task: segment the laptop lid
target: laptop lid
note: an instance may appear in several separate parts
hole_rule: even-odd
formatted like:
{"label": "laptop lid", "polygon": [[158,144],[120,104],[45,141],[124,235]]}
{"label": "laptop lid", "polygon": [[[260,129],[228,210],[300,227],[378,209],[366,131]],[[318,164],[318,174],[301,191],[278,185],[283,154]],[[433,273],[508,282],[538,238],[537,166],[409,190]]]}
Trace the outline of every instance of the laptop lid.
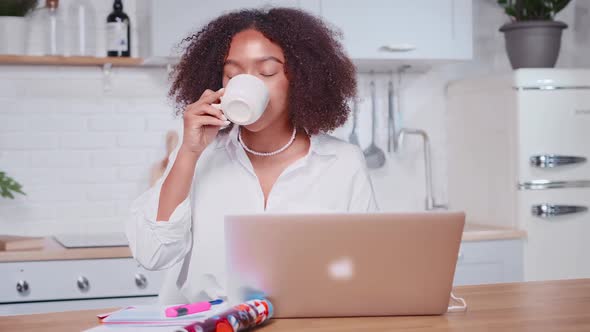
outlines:
{"label": "laptop lid", "polygon": [[428,212],[421,213],[337,214],[292,214],[284,215],[272,214],[233,216],[225,216],[226,248],[230,299],[239,301],[262,296],[266,297],[273,303],[276,317],[324,317],[357,316],[421,315],[442,314],[447,310],[465,218],[464,212]]}

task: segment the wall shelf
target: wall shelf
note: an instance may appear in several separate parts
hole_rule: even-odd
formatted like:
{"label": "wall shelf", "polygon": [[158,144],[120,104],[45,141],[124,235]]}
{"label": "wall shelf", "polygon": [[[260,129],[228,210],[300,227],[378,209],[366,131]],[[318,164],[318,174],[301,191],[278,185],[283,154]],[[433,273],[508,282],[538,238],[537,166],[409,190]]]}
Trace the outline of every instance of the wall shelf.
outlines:
{"label": "wall shelf", "polygon": [[101,66],[110,65],[118,67],[133,67],[142,66],[145,61],[141,58],[115,57],[101,57],[79,56],[40,56],[18,55],[0,55],[0,65],[44,65],[67,66]]}

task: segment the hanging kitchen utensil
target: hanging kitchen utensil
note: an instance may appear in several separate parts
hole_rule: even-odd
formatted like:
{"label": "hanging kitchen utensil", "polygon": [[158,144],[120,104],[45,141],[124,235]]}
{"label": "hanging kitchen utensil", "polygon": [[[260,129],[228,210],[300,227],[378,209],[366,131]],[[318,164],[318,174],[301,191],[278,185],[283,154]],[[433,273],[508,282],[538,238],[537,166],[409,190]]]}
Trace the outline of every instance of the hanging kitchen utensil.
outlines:
{"label": "hanging kitchen utensil", "polygon": [[385,163],[386,159],[385,154],[375,143],[376,139],[376,125],[377,121],[376,110],[376,89],[374,79],[372,79],[370,83],[371,94],[372,116],[372,141],[369,147],[364,150],[364,154],[368,167],[373,169],[382,167]]}
{"label": "hanging kitchen utensil", "polygon": [[394,116],[394,108],[393,101],[394,95],[393,78],[392,80],[393,72],[389,78],[388,87],[388,95],[387,99],[388,107],[388,118],[387,123],[388,127],[387,138],[388,142],[387,147],[387,151],[390,152],[392,151],[392,146],[394,151],[397,149],[395,137],[396,133],[395,123]]}
{"label": "hanging kitchen utensil", "polygon": [[352,111],[353,121],[353,125],[352,130],[349,136],[349,142],[358,146],[360,146],[359,143],[358,137],[356,132],[357,128],[358,116],[358,103],[356,97],[353,101],[353,107]]}
{"label": "hanging kitchen utensil", "polygon": [[402,98],[401,93],[402,81],[403,75],[412,67],[409,65],[403,65],[397,68],[397,83],[395,86],[393,83],[393,72],[391,79],[388,94],[391,96],[389,100],[390,105],[391,121],[391,125],[393,128],[393,134],[389,138],[391,141],[391,145],[394,152],[398,152],[399,146],[402,144],[398,141],[399,137],[399,132],[403,129],[402,118]]}

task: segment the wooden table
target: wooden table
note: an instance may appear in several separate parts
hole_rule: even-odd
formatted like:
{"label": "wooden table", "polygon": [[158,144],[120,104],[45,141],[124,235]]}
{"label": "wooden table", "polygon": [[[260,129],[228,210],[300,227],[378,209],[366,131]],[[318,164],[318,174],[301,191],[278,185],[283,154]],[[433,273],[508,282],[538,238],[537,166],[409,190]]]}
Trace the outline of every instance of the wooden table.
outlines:
{"label": "wooden table", "polygon": [[[256,331],[307,331],[311,332],[346,331],[524,331],[590,331],[590,279],[519,283],[457,287],[454,294],[465,298],[469,307],[466,313],[451,313],[441,316],[345,318],[311,319],[276,319]],[[0,317],[0,331],[79,331],[97,325],[96,314],[109,312],[105,309],[34,315]]]}

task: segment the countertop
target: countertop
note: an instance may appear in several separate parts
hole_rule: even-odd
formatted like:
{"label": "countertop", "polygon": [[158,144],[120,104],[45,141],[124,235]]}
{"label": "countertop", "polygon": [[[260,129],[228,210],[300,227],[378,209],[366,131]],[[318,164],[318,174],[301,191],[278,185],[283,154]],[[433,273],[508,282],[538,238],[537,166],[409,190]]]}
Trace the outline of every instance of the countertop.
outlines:
{"label": "countertop", "polygon": [[[66,249],[50,237],[45,238],[45,246],[43,250],[20,251],[0,251],[0,262],[35,261],[60,260],[90,259],[121,258],[127,258],[132,257],[130,249],[126,247],[82,248],[70,249]],[[496,240],[517,239],[526,237],[526,232],[521,230],[474,224],[466,224],[462,241],[481,241]]]}
{"label": "countertop", "polygon": [[51,237],[47,237],[45,240],[45,244],[43,250],[13,251],[0,251],[0,262],[31,261],[65,260],[86,259],[117,258],[128,258],[133,256],[128,246],[118,247],[84,248],[77,248],[67,249]]}
{"label": "countertop", "polygon": [[[450,313],[440,316],[374,317],[350,318],[296,319],[275,319],[255,331],[294,331],[321,332],[336,331],[340,332],[353,331],[412,331],[416,332],[435,331],[439,332],[450,331],[590,331],[590,279],[571,280],[455,287],[454,294],[465,298],[468,305],[468,311],[459,313]],[[99,324],[95,315],[113,311],[109,309],[43,314],[0,317],[0,331],[78,331],[90,328]]]}
{"label": "countertop", "polygon": [[462,241],[477,241],[500,240],[504,240],[525,238],[527,234],[525,230],[521,230],[513,228],[506,228],[495,226],[483,225],[466,223],[465,225],[463,234]]}

